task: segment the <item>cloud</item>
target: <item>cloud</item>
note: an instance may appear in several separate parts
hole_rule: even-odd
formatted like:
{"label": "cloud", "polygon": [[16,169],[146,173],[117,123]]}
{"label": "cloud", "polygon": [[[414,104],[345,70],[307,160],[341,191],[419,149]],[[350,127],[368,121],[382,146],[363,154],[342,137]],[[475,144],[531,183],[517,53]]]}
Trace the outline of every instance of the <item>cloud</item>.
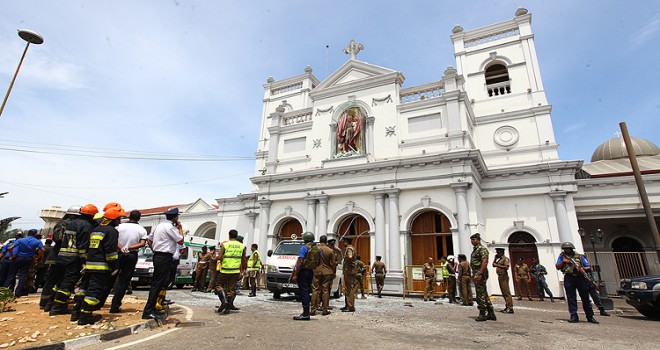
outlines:
{"label": "cloud", "polygon": [[570,133],[578,131],[587,125],[587,123],[585,122],[580,122],[578,123],[572,124],[568,126],[563,129],[563,132],[568,133]]}
{"label": "cloud", "polygon": [[649,41],[653,39],[656,34],[660,29],[660,13],[657,13],[651,20],[648,24],[644,25],[641,29],[634,33],[631,41],[633,48],[637,48],[645,44]]}

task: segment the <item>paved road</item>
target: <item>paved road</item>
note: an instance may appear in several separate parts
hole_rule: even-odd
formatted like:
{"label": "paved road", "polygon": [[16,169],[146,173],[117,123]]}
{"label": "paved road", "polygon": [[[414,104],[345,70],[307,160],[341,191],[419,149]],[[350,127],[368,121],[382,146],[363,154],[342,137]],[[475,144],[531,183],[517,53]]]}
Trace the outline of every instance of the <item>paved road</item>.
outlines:
{"label": "paved road", "polygon": [[[300,302],[291,297],[274,300],[269,292],[260,292],[257,298],[238,297],[236,303],[243,310],[229,315],[219,315],[214,312],[214,306],[219,304],[216,295],[194,292],[185,289],[169,291],[169,297],[194,311],[192,321],[197,322],[178,329],[164,327],[84,349],[106,349],[149,337],[154,337],[136,346],[143,348],[238,348],[301,349],[316,348],[319,341],[321,348],[342,348],[346,346],[362,349],[460,348],[464,349],[501,348],[527,348],[548,349],[569,348],[592,349],[615,348],[655,348],[660,337],[660,322],[645,319],[621,300],[615,300],[616,314],[610,317],[597,317],[601,325],[586,324],[584,314],[580,315],[583,322],[576,324],[566,322],[568,315],[565,302],[514,301],[516,313],[512,315],[498,314],[498,321],[476,322],[477,309],[442,303],[424,302],[420,299],[403,299],[399,297],[370,298],[356,301],[357,313],[342,313],[338,310],[343,304],[343,300],[332,300],[331,305],[336,306],[331,315],[314,317],[311,322],[297,322],[290,319],[301,312]],[[501,298],[494,298],[495,309],[504,308]],[[186,310],[180,310],[173,316],[182,320]],[[137,295],[146,295],[145,291],[138,291]]]}

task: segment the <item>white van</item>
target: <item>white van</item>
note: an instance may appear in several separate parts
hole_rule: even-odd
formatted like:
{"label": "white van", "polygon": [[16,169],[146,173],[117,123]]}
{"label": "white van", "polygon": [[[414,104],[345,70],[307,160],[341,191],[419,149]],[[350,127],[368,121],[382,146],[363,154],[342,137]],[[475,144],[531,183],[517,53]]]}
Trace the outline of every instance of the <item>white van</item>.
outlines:
{"label": "white van", "polygon": [[[197,257],[205,245],[207,249],[218,244],[217,240],[187,235],[184,240],[184,252],[180,255],[180,259],[174,283],[179,289],[183,288],[185,285],[193,283],[193,272],[198,259]],[[139,250],[138,255],[138,260],[131,283],[134,288],[138,286],[150,285],[153,277],[153,252],[147,245]],[[210,278],[210,276],[207,276],[207,283]]]}
{"label": "white van", "polygon": [[[297,283],[290,283],[290,277],[294,269],[301,248],[305,242],[297,239],[296,235],[292,235],[291,240],[284,240],[279,243],[274,250],[269,250],[267,253],[268,257],[266,266],[267,278],[267,289],[272,292],[275,299],[279,299],[282,293],[290,293],[299,294],[299,289]],[[331,289],[332,294],[335,298],[339,298],[342,293],[342,265],[337,266],[337,275],[333,282]]]}

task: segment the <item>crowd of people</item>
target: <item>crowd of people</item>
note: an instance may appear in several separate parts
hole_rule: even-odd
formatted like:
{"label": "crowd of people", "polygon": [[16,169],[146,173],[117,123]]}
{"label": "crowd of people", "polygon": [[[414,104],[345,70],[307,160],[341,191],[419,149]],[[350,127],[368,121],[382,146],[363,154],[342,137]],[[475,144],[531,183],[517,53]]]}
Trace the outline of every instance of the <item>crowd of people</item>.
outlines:
{"label": "crowd of people", "polygon": [[[37,230],[28,230],[26,238],[19,234],[14,242],[4,245],[0,254],[0,280],[4,287],[13,288],[16,298],[43,287],[39,304],[50,316],[67,315],[80,325],[97,323],[102,317],[92,313],[103,306],[110,294],[114,293],[110,306],[110,313],[120,313],[123,298],[129,286],[137,261],[138,250],[148,244],[153,252],[153,277],[148,298],[142,314],[142,319],[160,319],[172,302],[166,298],[167,289],[174,281],[180,255],[184,248],[184,234],[177,207],[163,213],[167,219],[148,233],[139,223],[142,214],[136,210],[131,211],[126,222],[120,222],[127,216],[120,204],[112,202],[105,206],[102,213],[92,204],[71,207],[53,229],[53,235],[43,243]],[[355,312],[355,298],[359,291],[365,299],[364,281],[368,268],[357,254],[350,237],[342,238],[343,252],[335,246],[337,240],[321,235],[317,245],[313,233],[307,232],[302,235],[303,242],[290,281],[298,284],[304,311],[293,320],[308,320],[319,312],[324,316],[330,314],[329,297],[339,263],[343,265],[345,304],[341,312]],[[249,254],[237,230],[229,230],[229,239],[215,246],[203,247],[198,254],[192,291],[215,292],[221,303],[216,312],[224,314],[240,309],[234,305],[237,292],[243,286],[250,290],[249,297],[256,296],[260,278],[264,270],[257,244],[251,244]],[[433,258],[429,257],[421,270],[425,285],[423,301],[433,301],[438,280],[442,280],[449,303],[457,303],[460,298],[462,306],[473,306],[475,301],[479,312],[476,321],[497,320],[486,285],[489,274],[489,250],[481,244],[481,237],[479,233],[471,236],[473,250],[469,260],[464,254],[440,258],[437,268]],[[597,324],[589,297],[593,299],[602,316],[609,316],[600,301],[591,268],[585,256],[577,253],[572,243],[564,242],[555,267],[564,274],[564,284],[570,317],[569,322],[579,322],[577,314],[577,293],[581,299],[588,322]],[[536,289],[542,302],[546,292],[553,303],[554,297],[544,280],[548,270],[534,258],[530,267],[520,257],[513,269],[513,277],[519,288],[518,301],[525,296],[531,301],[530,282]],[[502,313],[514,313],[509,281],[510,260],[504,254],[504,249],[498,247],[491,266],[495,270],[505,305]],[[381,297],[388,270],[379,255],[369,271],[375,277],[377,297]],[[73,296],[73,309],[67,305]],[[472,284],[476,295],[473,301]]]}

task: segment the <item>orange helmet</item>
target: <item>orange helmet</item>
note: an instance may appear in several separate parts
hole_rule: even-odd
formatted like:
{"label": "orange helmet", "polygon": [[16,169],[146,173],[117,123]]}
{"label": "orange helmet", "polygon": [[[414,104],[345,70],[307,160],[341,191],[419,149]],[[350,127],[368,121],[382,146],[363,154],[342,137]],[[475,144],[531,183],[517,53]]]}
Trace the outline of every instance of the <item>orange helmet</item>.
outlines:
{"label": "orange helmet", "polygon": [[111,219],[115,219],[121,217],[125,217],[126,215],[125,211],[120,207],[114,206],[115,207],[111,207],[106,210],[105,211],[103,215],[106,218]]}
{"label": "orange helmet", "polygon": [[95,205],[91,204],[87,204],[80,209],[80,213],[83,214],[91,215],[92,216],[98,213],[98,209]]}
{"label": "orange helmet", "polygon": [[115,202],[110,202],[104,206],[103,211],[106,212],[109,208],[114,207],[122,208],[121,207],[121,205]]}

